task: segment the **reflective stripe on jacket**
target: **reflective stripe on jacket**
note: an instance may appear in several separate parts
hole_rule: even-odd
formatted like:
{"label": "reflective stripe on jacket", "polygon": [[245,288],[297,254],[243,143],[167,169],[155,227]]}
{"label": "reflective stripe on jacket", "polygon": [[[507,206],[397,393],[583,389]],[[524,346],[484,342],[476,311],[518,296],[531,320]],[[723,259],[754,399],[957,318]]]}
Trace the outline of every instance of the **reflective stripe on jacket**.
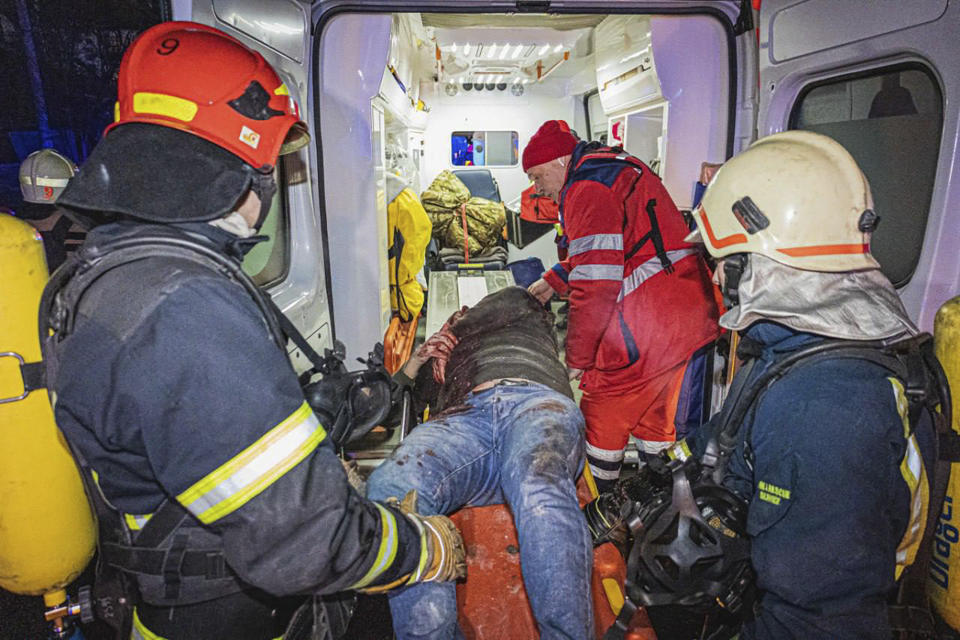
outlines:
{"label": "reflective stripe on jacket", "polygon": [[568,258],[543,275],[555,290],[571,295],[565,360],[568,366],[587,370],[581,388],[610,390],[634,386],[686,360],[697,349],[718,337],[718,311],[707,266],[695,247],[682,241],[689,230],[659,178],[644,164],[628,154],[582,142],[575,148],[561,197],[560,216],[569,244]]}

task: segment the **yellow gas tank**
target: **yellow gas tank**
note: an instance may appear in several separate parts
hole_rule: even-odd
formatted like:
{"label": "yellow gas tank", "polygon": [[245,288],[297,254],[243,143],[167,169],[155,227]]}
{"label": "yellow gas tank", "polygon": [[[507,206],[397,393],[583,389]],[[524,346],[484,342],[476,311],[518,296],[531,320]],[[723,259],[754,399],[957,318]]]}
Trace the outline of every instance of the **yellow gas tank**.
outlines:
{"label": "yellow gas tank", "polygon": [[0,587],[18,594],[51,596],[77,577],[92,557],[96,540],[95,523],[77,467],[55,423],[46,390],[37,390],[20,399],[23,389],[18,356],[27,362],[39,361],[41,356],[37,327],[39,301],[48,276],[41,237],[30,225],[9,215],[0,214]]}
{"label": "yellow gas tank", "polygon": [[[927,592],[936,610],[954,630],[960,630],[960,463],[953,463],[946,494],[935,532],[928,576]],[[936,354],[946,374],[951,388],[953,429],[960,433],[960,297],[955,297],[944,304],[935,315],[934,330]]]}

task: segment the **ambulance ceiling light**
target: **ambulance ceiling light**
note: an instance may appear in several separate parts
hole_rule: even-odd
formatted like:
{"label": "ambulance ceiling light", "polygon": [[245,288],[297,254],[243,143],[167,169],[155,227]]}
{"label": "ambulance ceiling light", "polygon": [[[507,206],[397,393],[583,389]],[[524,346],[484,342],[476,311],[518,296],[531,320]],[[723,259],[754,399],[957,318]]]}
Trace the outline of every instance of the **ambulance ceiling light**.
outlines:
{"label": "ambulance ceiling light", "polygon": [[542,46],[537,53],[538,56],[541,56],[546,53],[546,51],[550,48],[549,44]]}
{"label": "ambulance ceiling light", "polygon": [[552,52],[555,53],[557,53],[562,49],[563,45],[559,44],[558,44],[553,48]]}
{"label": "ambulance ceiling light", "polygon": [[519,44],[517,45],[516,45],[512,53],[511,54],[511,58],[515,59],[519,57],[521,52],[524,48],[524,46],[520,44]]}
{"label": "ambulance ceiling light", "polygon": [[508,55],[511,45],[509,44],[504,44],[499,56],[499,59],[504,59]]}

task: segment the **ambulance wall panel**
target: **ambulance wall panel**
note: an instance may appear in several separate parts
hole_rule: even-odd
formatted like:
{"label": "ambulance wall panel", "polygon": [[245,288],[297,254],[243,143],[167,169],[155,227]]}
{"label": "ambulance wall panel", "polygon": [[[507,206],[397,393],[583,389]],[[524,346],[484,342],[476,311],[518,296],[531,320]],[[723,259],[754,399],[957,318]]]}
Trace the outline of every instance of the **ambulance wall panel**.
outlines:
{"label": "ambulance wall panel", "polygon": [[390,45],[391,15],[344,14],[334,17],[324,28],[319,64],[319,104],[322,140],[325,210],[330,258],[335,337],[345,344],[349,361],[356,357],[365,356],[375,342],[382,340],[385,331],[383,301],[389,282],[384,260],[376,259],[387,252],[386,235],[383,231],[382,142],[374,139],[374,111],[371,101],[379,92]]}
{"label": "ambulance wall panel", "polygon": [[650,21],[651,44],[662,96],[668,103],[667,135],[664,143],[665,165],[660,175],[679,208],[688,208],[692,205],[693,189],[698,179],[702,162],[724,162],[728,124],[729,86],[727,43],[722,26],[714,19],[703,17],[653,17]]}
{"label": "ambulance wall panel", "polygon": [[514,166],[488,166],[498,183],[502,199],[507,203],[516,198],[530,184],[520,164],[523,149],[539,126],[548,119],[563,119],[572,124],[578,98],[553,93],[539,94],[535,93],[540,87],[527,86],[524,96],[513,96],[507,91],[458,92],[456,96],[434,95],[431,101],[432,105],[424,135],[425,155],[422,159],[421,186],[425,189],[442,170],[466,169],[451,164],[451,132],[476,130],[517,131],[519,138],[518,163]]}
{"label": "ambulance wall panel", "polygon": [[[943,121],[934,183],[919,261],[909,282],[898,290],[905,308],[923,330],[932,330],[935,314],[941,305],[960,291],[960,247],[957,212],[960,208],[960,164],[956,160],[960,151],[960,112],[955,108],[960,99],[960,58],[957,54],[956,28],[960,21],[960,2],[900,3],[885,1],[876,6],[885,12],[872,17],[864,17],[875,8],[861,3],[832,5],[834,18],[826,34],[821,34],[824,16],[808,9],[819,7],[824,3],[797,3],[792,0],[766,0],[762,5],[759,50],[760,90],[758,133],[760,137],[788,129],[793,107],[809,85],[849,76],[866,75],[900,64],[918,64],[929,69],[939,84],[943,97]],[[800,36],[786,31],[787,24],[798,34],[809,33],[816,39],[799,49]],[[904,166],[903,171],[916,171],[916,166]],[[876,21],[889,18],[891,22],[882,24]],[[782,37],[786,39],[782,45],[776,41]],[[936,13],[945,6],[941,16]]]}

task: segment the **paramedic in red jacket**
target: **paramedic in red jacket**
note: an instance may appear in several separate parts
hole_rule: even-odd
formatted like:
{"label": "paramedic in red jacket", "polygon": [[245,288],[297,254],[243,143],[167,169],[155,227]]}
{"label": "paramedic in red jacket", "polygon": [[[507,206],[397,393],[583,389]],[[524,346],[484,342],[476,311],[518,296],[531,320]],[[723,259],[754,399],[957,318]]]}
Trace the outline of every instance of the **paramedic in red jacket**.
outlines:
{"label": "paramedic in red jacket", "polygon": [[583,396],[580,407],[586,418],[587,461],[601,492],[616,482],[630,433],[638,438],[645,453],[655,453],[700,423],[706,347],[718,336],[718,310],[708,267],[696,248],[683,240],[689,231],[659,177],[648,166],[623,151],[579,140],[562,120],[545,121],[523,151],[523,167],[540,192],[559,203],[560,221],[569,240],[569,255],[529,288],[544,303],[554,292],[569,293],[570,309],[565,358],[571,380],[579,378]]}

